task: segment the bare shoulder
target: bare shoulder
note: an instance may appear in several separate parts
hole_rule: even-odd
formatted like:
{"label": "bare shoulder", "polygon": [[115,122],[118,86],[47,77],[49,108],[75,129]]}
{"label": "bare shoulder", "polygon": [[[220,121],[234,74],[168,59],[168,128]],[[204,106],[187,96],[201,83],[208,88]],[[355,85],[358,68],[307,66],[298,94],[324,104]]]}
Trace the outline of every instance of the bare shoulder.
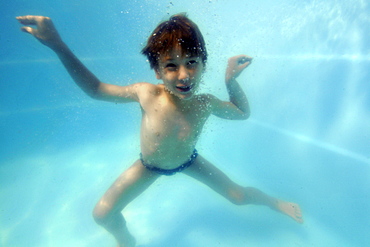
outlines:
{"label": "bare shoulder", "polygon": [[139,82],[132,85],[136,88],[136,90],[140,96],[153,95],[159,94],[161,90],[160,85],[157,85],[146,82]]}
{"label": "bare shoulder", "polygon": [[139,82],[141,83],[136,83],[134,84],[136,88],[135,90],[136,90],[139,100],[141,104],[149,103],[156,98],[161,96],[163,94],[164,88],[162,84],[157,85],[145,82]]}

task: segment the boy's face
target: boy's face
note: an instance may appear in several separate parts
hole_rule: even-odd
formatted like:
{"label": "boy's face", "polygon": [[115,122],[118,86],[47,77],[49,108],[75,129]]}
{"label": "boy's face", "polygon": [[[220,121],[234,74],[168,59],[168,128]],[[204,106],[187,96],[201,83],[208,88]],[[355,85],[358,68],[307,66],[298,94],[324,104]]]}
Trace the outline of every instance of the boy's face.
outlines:
{"label": "boy's face", "polygon": [[204,70],[204,65],[200,57],[194,57],[184,54],[179,47],[178,49],[171,50],[167,55],[160,56],[158,66],[155,70],[157,79],[161,79],[165,86],[168,91],[176,96],[181,99],[188,99],[192,98],[195,94],[199,86],[201,79],[202,74]]}

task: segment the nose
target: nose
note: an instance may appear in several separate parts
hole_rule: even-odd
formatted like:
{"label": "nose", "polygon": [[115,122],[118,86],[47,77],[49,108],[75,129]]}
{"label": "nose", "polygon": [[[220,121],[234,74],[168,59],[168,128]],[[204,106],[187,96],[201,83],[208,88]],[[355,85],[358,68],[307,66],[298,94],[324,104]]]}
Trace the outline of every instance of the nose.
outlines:
{"label": "nose", "polygon": [[181,65],[179,68],[178,73],[178,79],[184,81],[188,80],[190,76],[189,73],[188,69],[184,66]]}

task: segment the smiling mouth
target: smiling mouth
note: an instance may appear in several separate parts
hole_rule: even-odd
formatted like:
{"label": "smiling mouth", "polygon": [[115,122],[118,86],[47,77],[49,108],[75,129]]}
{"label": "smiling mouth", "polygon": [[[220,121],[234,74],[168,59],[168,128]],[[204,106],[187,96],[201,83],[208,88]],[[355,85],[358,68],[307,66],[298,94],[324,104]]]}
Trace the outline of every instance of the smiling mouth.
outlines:
{"label": "smiling mouth", "polygon": [[192,88],[192,86],[190,85],[188,86],[176,86],[176,89],[181,92],[189,92]]}

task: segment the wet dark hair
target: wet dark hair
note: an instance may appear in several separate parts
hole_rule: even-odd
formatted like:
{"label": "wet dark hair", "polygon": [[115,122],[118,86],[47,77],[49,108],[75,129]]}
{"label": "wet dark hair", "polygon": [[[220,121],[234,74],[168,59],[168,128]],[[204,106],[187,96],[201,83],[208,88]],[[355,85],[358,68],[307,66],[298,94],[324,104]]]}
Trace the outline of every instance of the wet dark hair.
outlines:
{"label": "wet dark hair", "polygon": [[193,22],[183,13],[171,16],[170,19],[159,24],[148,38],[147,45],[142,49],[141,53],[147,57],[152,69],[157,69],[159,57],[162,55],[166,55],[175,48],[179,47],[184,54],[188,54],[192,56],[200,57],[204,65],[206,64],[207,54],[204,39],[197,25]]}

